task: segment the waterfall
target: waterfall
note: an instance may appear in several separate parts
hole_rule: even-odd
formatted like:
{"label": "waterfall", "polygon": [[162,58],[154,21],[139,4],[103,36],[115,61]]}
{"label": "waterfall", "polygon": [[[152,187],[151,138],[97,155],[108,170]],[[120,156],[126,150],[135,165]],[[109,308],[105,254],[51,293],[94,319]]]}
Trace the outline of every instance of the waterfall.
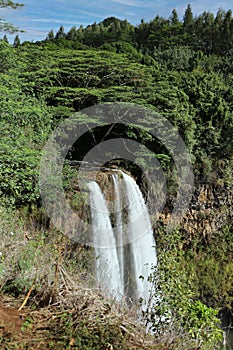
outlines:
{"label": "waterfall", "polygon": [[136,298],[143,298],[145,305],[148,301],[150,296],[150,284],[148,279],[152,271],[152,267],[156,265],[157,263],[154,238],[148,211],[142,194],[138,186],[132,177],[122,172],[122,174],[126,187],[126,194],[128,202],[127,204],[128,208],[128,223],[127,221],[128,230],[129,248],[131,260],[130,266],[132,266],[131,271],[134,275],[136,290]]}
{"label": "waterfall", "polygon": [[115,195],[115,207],[114,205],[115,213],[115,219],[114,232],[116,240],[116,246],[119,264],[120,266],[120,270],[121,278],[123,289],[124,291],[124,238],[124,233],[122,223],[122,217],[123,219],[122,212],[122,208],[121,195],[119,179],[118,174],[113,174],[113,180]]}
{"label": "waterfall", "polygon": [[112,175],[113,186],[115,195],[114,206],[114,219],[111,223],[110,215],[105,198],[98,184],[94,181],[89,182],[91,213],[93,232],[93,244],[95,252],[96,262],[96,276],[97,282],[104,291],[108,291],[112,296],[124,298],[129,301],[137,300],[141,297],[146,305],[150,297],[150,283],[148,279],[152,271],[151,268],[157,264],[154,237],[147,208],[142,194],[138,186],[132,177],[122,172]]}
{"label": "waterfall", "polygon": [[94,181],[88,182],[88,187],[90,191],[90,197],[91,213],[92,225],[94,229],[93,236],[93,244],[95,248],[96,276],[97,283],[101,286],[102,289],[108,291],[108,294],[118,299],[118,298],[123,296],[123,287],[121,279],[120,268],[116,247],[116,241],[109,216],[109,212],[103,195],[98,184]]}

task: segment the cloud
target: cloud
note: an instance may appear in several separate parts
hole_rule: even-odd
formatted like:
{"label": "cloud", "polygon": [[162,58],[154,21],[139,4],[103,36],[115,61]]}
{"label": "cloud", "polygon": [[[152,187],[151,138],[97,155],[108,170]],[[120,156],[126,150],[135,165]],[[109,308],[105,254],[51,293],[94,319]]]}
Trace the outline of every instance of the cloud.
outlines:
{"label": "cloud", "polygon": [[115,2],[126,6],[139,7],[143,7],[145,6],[145,2],[140,1],[136,0],[112,0],[110,1]]}
{"label": "cloud", "polygon": [[66,21],[58,19],[50,18],[51,19],[42,18],[40,19],[33,19],[29,20],[32,22],[47,23],[65,24],[72,25],[81,24],[85,24],[82,22],[83,23],[76,21]]}
{"label": "cloud", "polygon": [[102,13],[103,14],[95,13],[88,11],[77,9],[76,11],[85,15],[92,17],[100,18],[102,18],[100,19],[105,18],[105,15]]}
{"label": "cloud", "polygon": [[[24,39],[39,39],[44,37],[44,33],[48,33],[52,29],[56,30],[59,25],[64,25],[67,31],[72,26],[81,24],[86,25],[94,23],[94,21],[100,21],[105,18],[113,16],[122,19],[126,19],[133,24],[139,24],[142,17],[145,21],[149,21],[157,15],[163,16],[167,18],[170,16],[172,9],[176,8],[180,18],[182,19],[188,3],[191,3],[194,15],[198,15],[205,11],[217,12],[219,6],[226,10],[232,7],[230,0],[189,0],[191,1],[183,0],[120,0],[101,0],[97,1],[91,0],[39,0],[21,0],[26,5],[20,10],[0,9],[1,17],[5,17],[7,21],[12,22],[15,26],[27,31],[27,33],[21,34]],[[34,25],[41,28],[39,28],[34,31]]]}

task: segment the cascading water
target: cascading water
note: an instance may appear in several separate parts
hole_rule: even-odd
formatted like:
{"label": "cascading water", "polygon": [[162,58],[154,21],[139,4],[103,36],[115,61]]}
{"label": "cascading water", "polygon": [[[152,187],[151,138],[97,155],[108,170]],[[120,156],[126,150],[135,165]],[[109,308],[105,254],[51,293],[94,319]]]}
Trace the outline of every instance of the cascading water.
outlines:
{"label": "cascading water", "polygon": [[96,280],[103,290],[107,290],[109,294],[117,298],[122,297],[123,293],[123,288],[120,271],[120,267],[116,247],[116,241],[109,216],[109,212],[103,195],[98,184],[94,181],[88,182],[88,187],[90,191],[91,216],[94,230],[93,235],[93,244],[95,248],[96,266]]}
{"label": "cascading water", "polygon": [[128,202],[127,204],[128,214],[127,226],[130,256],[130,266],[132,266],[131,271],[134,277],[136,288],[136,298],[142,298],[146,304],[150,296],[150,283],[148,279],[152,271],[152,267],[156,265],[157,263],[154,238],[148,211],[142,194],[138,186],[132,177],[122,172],[122,174],[126,187],[126,194]]}
{"label": "cascading water", "polygon": [[119,179],[117,174],[113,174],[113,180],[115,195],[115,207],[114,205],[115,213],[115,219],[114,232],[116,240],[116,247],[120,269],[121,278],[123,290],[124,292],[124,283],[125,285],[124,276],[124,246],[124,238],[123,234],[124,234],[122,223],[122,206],[121,199],[120,186]]}
{"label": "cascading water", "polygon": [[[121,297],[127,300],[135,300],[142,298],[145,304],[149,301],[150,295],[150,283],[148,279],[152,271],[151,268],[157,264],[154,237],[147,208],[140,190],[133,178],[122,172],[112,175],[115,195],[114,208],[114,224],[111,223],[110,216],[106,201],[99,186],[95,181],[91,181],[88,185],[90,192],[91,215],[93,231],[93,243],[95,251],[96,261],[96,276],[97,282],[101,287],[105,291],[117,298]],[[113,247],[111,248],[102,248],[104,247]]]}

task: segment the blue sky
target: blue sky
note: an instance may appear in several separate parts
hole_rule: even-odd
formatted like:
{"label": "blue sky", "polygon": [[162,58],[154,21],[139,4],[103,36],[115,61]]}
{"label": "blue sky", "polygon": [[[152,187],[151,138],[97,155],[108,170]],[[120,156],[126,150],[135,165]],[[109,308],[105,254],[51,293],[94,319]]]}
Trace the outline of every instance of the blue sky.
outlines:
{"label": "blue sky", "polygon": [[66,32],[73,26],[86,25],[101,21],[107,17],[114,16],[122,19],[126,19],[134,25],[139,24],[142,18],[147,21],[151,20],[157,15],[168,17],[170,16],[172,9],[176,8],[181,20],[188,3],[191,4],[194,15],[198,15],[204,11],[209,11],[216,13],[219,8],[226,10],[233,8],[229,0],[222,1],[206,0],[196,0],[195,2],[178,0],[124,0],[101,0],[97,1],[89,0],[22,0],[25,6],[20,10],[0,9],[0,16],[27,32],[20,34],[21,41],[27,40],[34,41],[44,39],[49,31],[53,29],[55,33],[62,24]]}

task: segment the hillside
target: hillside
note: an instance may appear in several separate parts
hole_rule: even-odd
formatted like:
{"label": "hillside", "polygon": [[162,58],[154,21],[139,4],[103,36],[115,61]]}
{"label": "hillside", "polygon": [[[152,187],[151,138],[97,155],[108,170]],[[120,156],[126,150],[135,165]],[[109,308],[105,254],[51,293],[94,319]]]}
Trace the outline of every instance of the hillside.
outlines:
{"label": "hillside", "polygon": [[[181,22],[174,10],[169,20],[158,16],[148,23],[143,21],[137,26],[113,17],[87,27],[71,28],[67,34],[61,26],[57,34],[50,32],[45,40],[33,43],[16,40],[11,46],[5,37],[0,43],[0,205],[1,218],[0,229],[2,237],[0,248],[0,290],[2,294],[0,313],[6,317],[5,308],[9,306],[9,315],[18,318],[17,310],[32,287],[25,309],[23,319],[8,329],[4,320],[0,327],[0,341],[6,349],[12,349],[18,340],[11,334],[24,328],[19,341],[23,339],[32,347],[28,338],[34,337],[37,348],[67,348],[98,349],[119,349],[165,349],[190,348],[213,349],[221,338],[220,319],[232,320],[233,298],[232,164],[233,132],[233,58],[232,54],[233,20],[231,11],[219,10],[216,15],[205,12],[195,18],[189,5]],[[69,153],[63,168],[63,184],[66,195],[75,211],[88,220],[88,206],[83,201],[76,180],[77,173],[74,161],[81,162],[89,151],[99,143],[114,138],[134,140],[143,146],[136,158],[137,164],[122,159],[102,165],[108,168],[114,166],[124,169],[137,178],[153,217],[156,205],[147,194],[147,183],[143,182],[143,170],[156,170],[153,156],[159,160],[167,188],[165,205],[154,228],[160,269],[154,271],[154,283],[158,293],[164,297],[155,310],[145,315],[144,322],[153,322],[155,337],[147,335],[124,304],[120,306],[104,297],[96,288],[93,281],[93,253],[90,248],[70,241],[53,226],[43,207],[39,187],[39,169],[44,146],[55,128],[76,112],[79,123],[90,129]],[[177,228],[167,235],[166,228],[178,188],[177,170],[168,148],[154,137],[151,131],[157,127],[158,119],[149,117],[122,129],[122,125],[109,123],[99,111],[92,119],[84,109],[110,102],[135,104],[149,109],[172,123],[185,143],[192,161],[195,184],[192,199],[185,215]],[[160,317],[168,312],[172,315],[172,324],[162,322]],[[92,171],[96,164],[89,164],[88,173]],[[146,122],[146,128],[136,128]],[[98,164],[102,160],[100,151],[100,158],[95,160]],[[97,126],[93,132],[91,124]],[[49,329],[52,338],[47,337]]]}

